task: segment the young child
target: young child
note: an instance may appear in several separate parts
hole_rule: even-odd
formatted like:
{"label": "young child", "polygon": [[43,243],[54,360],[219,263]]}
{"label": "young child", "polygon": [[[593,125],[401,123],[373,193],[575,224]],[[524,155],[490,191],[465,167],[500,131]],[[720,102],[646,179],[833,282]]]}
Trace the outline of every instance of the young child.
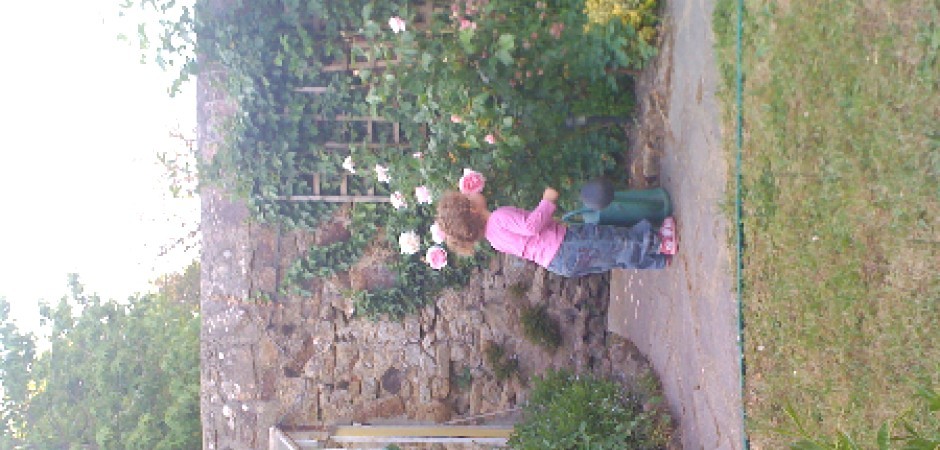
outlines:
{"label": "young child", "polygon": [[490,211],[482,194],[446,193],[438,203],[437,222],[446,236],[446,245],[460,255],[471,255],[477,242],[484,238],[498,251],[530,260],[552,272],[567,277],[575,277],[608,271],[615,268],[658,269],[665,268],[676,251],[675,220],[671,217],[667,217],[657,234],[649,222],[644,220],[631,227],[624,227],[590,224],[562,224],[552,219],[559,193],[551,187],[545,189],[539,205],[533,211],[507,206]]}

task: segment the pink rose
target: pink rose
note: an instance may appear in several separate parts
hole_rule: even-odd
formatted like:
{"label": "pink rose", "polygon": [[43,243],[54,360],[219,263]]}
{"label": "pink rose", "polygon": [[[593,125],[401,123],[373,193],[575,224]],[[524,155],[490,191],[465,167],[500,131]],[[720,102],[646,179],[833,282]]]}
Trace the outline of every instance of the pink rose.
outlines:
{"label": "pink rose", "polygon": [[430,226],[430,230],[432,241],[438,244],[443,244],[446,239],[446,235],[441,228],[436,222]]}
{"label": "pink rose", "polygon": [[439,246],[431,246],[427,251],[425,258],[430,267],[435,270],[440,270],[447,265],[447,253],[445,249]]}
{"label": "pink rose", "polygon": [[415,195],[419,204],[428,204],[432,203],[432,199],[430,191],[426,186],[420,186],[415,188]]}
{"label": "pink rose", "polygon": [[565,27],[564,23],[562,23],[558,22],[551,25],[550,29],[550,33],[554,38],[559,39]]}
{"label": "pink rose", "polygon": [[484,138],[485,142],[491,145],[493,145],[496,143],[496,139],[494,135],[492,134],[487,134]]}
{"label": "pink rose", "polygon": [[459,188],[460,192],[465,194],[472,193],[481,193],[485,185],[485,179],[483,175],[466,167],[462,176],[459,181]]}
{"label": "pink rose", "polygon": [[456,115],[451,115],[450,119],[452,123],[458,124],[462,122],[462,118],[460,116]]}
{"label": "pink rose", "polygon": [[461,30],[465,30],[469,29],[472,30],[476,30],[477,26],[478,25],[474,22],[466,19],[461,19],[460,22],[459,29]]}

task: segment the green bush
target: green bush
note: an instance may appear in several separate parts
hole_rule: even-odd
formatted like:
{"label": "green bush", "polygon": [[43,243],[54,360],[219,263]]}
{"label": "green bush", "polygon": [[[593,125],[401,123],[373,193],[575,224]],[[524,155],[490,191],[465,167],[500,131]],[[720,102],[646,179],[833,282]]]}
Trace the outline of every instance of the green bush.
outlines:
{"label": "green bush", "polygon": [[669,420],[654,408],[645,409],[639,398],[628,394],[617,383],[588,375],[576,375],[566,371],[550,371],[542,377],[535,378],[529,403],[526,407],[523,421],[516,425],[509,443],[512,448],[530,450],[575,449],[648,450],[665,448],[668,441],[668,433],[663,433],[662,428]]}
{"label": "green bush", "polygon": [[520,318],[525,336],[529,341],[541,346],[550,351],[554,351],[561,345],[562,341],[561,329],[558,321],[549,315],[545,304],[534,306],[528,306],[523,308]]}

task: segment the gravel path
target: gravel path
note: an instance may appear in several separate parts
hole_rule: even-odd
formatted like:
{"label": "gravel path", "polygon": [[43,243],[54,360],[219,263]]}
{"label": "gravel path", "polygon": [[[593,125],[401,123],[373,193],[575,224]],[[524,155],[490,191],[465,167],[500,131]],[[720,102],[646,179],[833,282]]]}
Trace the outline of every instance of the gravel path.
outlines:
{"label": "gravel path", "polygon": [[669,269],[659,272],[618,271],[612,277],[608,329],[630,339],[649,360],[660,377],[671,410],[680,423],[683,449],[742,449],[742,423],[736,298],[733,283],[733,254],[729,245],[729,223],[720,207],[724,200],[729,173],[720,139],[731,139],[730,135],[721,136],[716,90],[719,82],[712,48],[714,37],[710,25],[714,0],[670,0],[667,4],[663,51],[657,64],[639,84],[646,83],[649,91],[641,103],[642,132],[634,150],[646,156],[647,167],[640,169],[647,179],[656,179],[672,194],[680,239],[679,255]]}

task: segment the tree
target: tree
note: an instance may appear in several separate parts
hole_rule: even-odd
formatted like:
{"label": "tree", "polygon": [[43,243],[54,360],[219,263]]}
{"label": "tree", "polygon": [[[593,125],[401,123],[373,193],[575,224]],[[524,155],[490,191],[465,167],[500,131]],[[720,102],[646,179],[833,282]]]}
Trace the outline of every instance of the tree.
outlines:
{"label": "tree", "polygon": [[30,335],[21,333],[13,322],[10,316],[10,303],[4,298],[0,297],[0,380],[2,380],[2,398],[0,398],[0,429],[5,430],[0,436],[0,449],[14,448],[20,443],[21,433],[23,429],[25,413],[24,408],[28,397],[29,377],[30,368],[35,357],[35,339]]}
{"label": "tree", "polygon": [[[197,448],[201,446],[201,430],[199,416],[199,319],[195,306],[170,299],[164,294],[136,295],[125,302],[103,301],[96,295],[85,295],[77,275],[70,278],[71,294],[54,306],[44,305],[41,310],[44,323],[51,330],[49,350],[24,365],[15,358],[3,361],[2,373],[16,373],[18,377],[10,398],[11,410],[20,412],[7,421],[4,434],[12,445],[25,444],[25,448],[64,449],[76,447],[98,449],[168,449]],[[7,341],[17,342],[5,334],[6,328],[0,328],[0,344],[7,346]],[[25,396],[19,394],[23,388],[28,392]],[[4,390],[8,389],[5,375]]]}

